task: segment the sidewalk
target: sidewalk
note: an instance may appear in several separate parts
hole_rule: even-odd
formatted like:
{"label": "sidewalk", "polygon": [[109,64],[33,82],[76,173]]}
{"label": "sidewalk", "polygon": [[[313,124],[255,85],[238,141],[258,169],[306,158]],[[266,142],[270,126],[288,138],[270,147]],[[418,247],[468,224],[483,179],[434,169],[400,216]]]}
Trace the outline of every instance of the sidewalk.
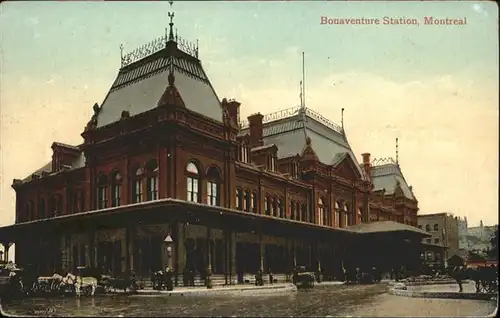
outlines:
{"label": "sidewalk", "polygon": [[206,287],[176,287],[173,291],[146,289],[140,290],[130,296],[153,296],[157,295],[170,296],[189,296],[212,295],[236,295],[240,294],[251,295],[259,295],[271,293],[274,294],[289,294],[297,291],[296,285],[289,283],[277,283],[275,284],[270,284],[262,286],[244,285],[231,285],[215,286],[211,289],[207,289]]}

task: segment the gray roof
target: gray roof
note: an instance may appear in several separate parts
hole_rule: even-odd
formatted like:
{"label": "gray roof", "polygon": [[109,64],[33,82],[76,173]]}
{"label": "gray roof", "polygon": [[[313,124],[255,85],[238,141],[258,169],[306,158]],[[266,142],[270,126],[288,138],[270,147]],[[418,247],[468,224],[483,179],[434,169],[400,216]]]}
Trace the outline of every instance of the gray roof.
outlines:
{"label": "gray roof", "polygon": [[[32,176],[33,175],[37,175],[41,177],[43,171],[50,174],[53,173],[52,168],[52,161],[51,161],[46,164],[32,173],[21,181],[25,182],[30,181]],[[86,162],[85,156],[83,152],[81,152],[79,156],[74,159],[71,164],[71,170],[81,168],[85,166],[85,162]],[[74,147],[76,146],[72,146],[70,147]]]}
{"label": "gray roof", "polygon": [[121,69],[116,79],[102,104],[102,108],[97,119],[97,128],[110,124],[119,120],[123,111],[126,110],[132,116],[148,111],[156,107],[165,90],[168,86],[168,76],[172,65],[175,78],[175,85],[187,108],[222,123],[222,111],[220,102],[198,59],[187,54],[177,49],[173,51],[165,49]]}
{"label": "gray roof", "polygon": [[402,232],[406,231],[413,232],[426,236],[431,236],[430,234],[415,227],[411,226],[405,224],[392,221],[376,221],[378,222],[362,223],[346,227],[346,230],[358,233],[371,233],[394,232]]}
{"label": "gray roof", "polygon": [[385,189],[387,194],[394,194],[398,181],[405,197],[409,199],[415,200],[414,194],[407,183],[404,177],[398,164],[391,162],[381,165],[372,167],[371,172],[372,182],[374,186],[374,191]]}
{"label": "gray roof", "polygon": [[[338,163],[347,156],[350,156],[363,179],[367,179],[365,172],[361,168],[346,138],[342,128],[326,119],[308,108],[304,108],[302,112],[300,108],[296,107],[282,111],[277,115],[275,113],[264,116],[263,135],[263,140],[265,145],[275,144],[278,148],[278,158],[284,158],[294,156],[301,153],[305,146],[307,137],[311,137],[311,145],[321,163],[330,165],[334,165]],[[249,133],[249,128],[245,128],[240,131],[240,136]]]}

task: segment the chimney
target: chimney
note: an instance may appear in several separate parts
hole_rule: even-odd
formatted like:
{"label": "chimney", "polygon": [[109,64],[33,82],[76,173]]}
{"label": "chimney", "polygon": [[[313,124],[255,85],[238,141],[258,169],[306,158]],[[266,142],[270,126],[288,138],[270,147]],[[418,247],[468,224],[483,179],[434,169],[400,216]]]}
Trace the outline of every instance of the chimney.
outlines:
{"label": "chimney", "polygon": [[248,116],[248,119],[250,131],[250,145],[251,147],[260,146],[263,144],[263,115],[259,113]]}
{"label": "chimney", "polygon": [[229,100],[227,104],[227,109],[230,117],[238,126],[240,122],[240,103],[234,100]]}
{"label": "chimney", "polygon": [[368,175],[369,176],[371,176],[371,168],[370,157],[370,153],[363,153],[362,155],[363,163],[363,167],[365,171]]}

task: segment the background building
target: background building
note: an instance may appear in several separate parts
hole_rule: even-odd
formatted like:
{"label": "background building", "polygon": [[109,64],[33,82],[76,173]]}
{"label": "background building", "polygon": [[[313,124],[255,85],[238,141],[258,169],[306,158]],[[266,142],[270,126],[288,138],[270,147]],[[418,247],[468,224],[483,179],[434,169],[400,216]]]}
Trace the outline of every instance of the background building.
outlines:
{"label": "background building", "polygon": [[432,236],[423,240],[423,243],[443,247],[443,254],[435,250],[424,250],[424,257],[426,262],[436,262],[441,261],[445,263],[452,255],[459,255],[459,233],[458,218],[449,213],[438,213],[434,214],[418,215],[418,228],[431,234]]}
{"label": "background building", "polygon": [[461,218],[463,217],[458,217],[458,221],[459,241],[459,248],[467,250],[468,248],[468,243],[467,239],[468,233],[468,224],[467,217]]}
{"label": "background building", "polygon": [[466,247],[468,251],[472,251],[478,253],[482,253],[487,252],[491,247],[490,240],[494,233],[497,225],[489,226],[484,226],[481,220],[479,226],[473,227],[469,227],[465,239]]}

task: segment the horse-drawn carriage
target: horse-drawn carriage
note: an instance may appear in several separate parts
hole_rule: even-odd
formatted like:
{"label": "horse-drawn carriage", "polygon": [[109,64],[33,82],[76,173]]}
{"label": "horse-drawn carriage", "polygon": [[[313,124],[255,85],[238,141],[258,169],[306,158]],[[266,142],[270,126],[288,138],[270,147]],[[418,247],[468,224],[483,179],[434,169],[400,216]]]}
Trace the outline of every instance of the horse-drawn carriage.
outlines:
{"label": "horse-drawn carriage", "polygon": [[476,292],[478,293],[482,292],[487,293],[498,293],[498,273],[497,268],[492,266],[488,267],[484,267],[472,268],[456,266],[456,267],[449,268],[448,272],[451,277],[456,280],[459,286],[460,293],[462,290],[462,282],[466,280],[471,280],[475,282]]}
{"label": "horse-drawn carriage", "polygon": [[19,296],[23,294],[24,287],[23,280],[23,269],[20,268],[15,264],[11,262],[0,262],[0,297],[6,297]]}
{"label": "horse-drawn carriage", "polygon": [[298,288],[310,288],[314,287],[315,281],[315,273],[311,272],[307,272],[304,266],[299,266],[294,269],[292,273],[292,281],[297,287]]}

